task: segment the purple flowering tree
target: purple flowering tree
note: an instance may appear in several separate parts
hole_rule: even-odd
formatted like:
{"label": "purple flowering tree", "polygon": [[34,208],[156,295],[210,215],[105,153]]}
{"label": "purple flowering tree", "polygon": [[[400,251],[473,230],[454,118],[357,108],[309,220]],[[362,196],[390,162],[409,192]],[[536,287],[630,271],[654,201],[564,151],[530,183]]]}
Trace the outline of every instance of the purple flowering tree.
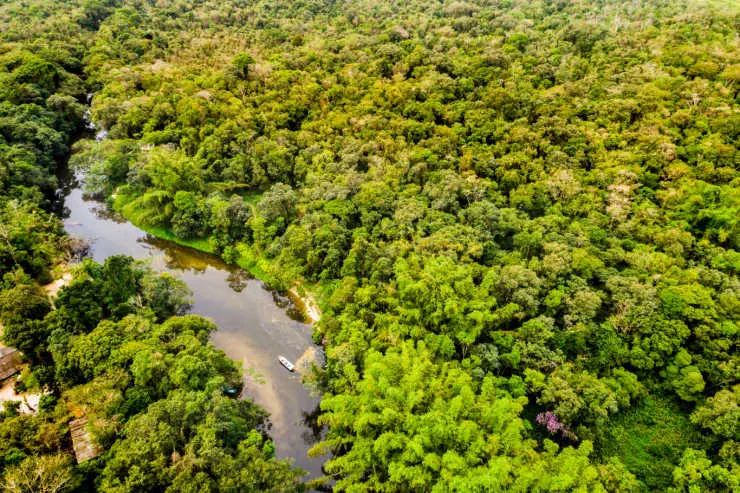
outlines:
{"label": "purple flowering tree", "polygon": [[536,421],[547,429],[550,434],[560,433],[562,437],[573,441],[578,440],[578,437],[572,432],[567,424],[561,423],[555,413],[548,411],[544,413],[539,413],[536,417]]}

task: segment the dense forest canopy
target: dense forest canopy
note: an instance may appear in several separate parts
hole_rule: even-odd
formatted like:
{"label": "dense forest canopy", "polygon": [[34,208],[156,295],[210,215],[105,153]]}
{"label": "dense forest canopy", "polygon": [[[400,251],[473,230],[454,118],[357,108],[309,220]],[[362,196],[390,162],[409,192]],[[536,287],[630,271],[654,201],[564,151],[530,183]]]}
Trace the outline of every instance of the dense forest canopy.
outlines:
{"label": "dense forest canopy", "polygon": [[[89,91],[92,119],[109,132],[106,141],[80,140],[70,163],[87,171],[87,189],[138,225],[200,242],[226,260],[251,269],[278,288],[297,282],[318,296],[324,313],[315,338],[325,344],[329,364],[313,376],[324,392],[321,420],[329,434],[312,453],[332,452],[325,469],[338,491],[734,491],[740,489],[740,368],[737,358],[740,316],[740,153],[740,11],[733,2],[473,0],[467,1],[259,1],[29,0],[1,2],[0,9],[0,241],[4,340],[24,350],[38,380],[56,399],[33,426],[57,426],[51,446],[40,431],[35,441],[0,439],[0,460],[6,479],[64,451],[64,402],[86,407],[103,422],[97,436],[110,449],[91,468],[75,467],[70,488],[95,487],[104,491],[187,491],[199,483],[216,492],[291,488],[298,474],[273,458],[269,440],[259,433],[262,410],[219,395],[219,386],[239,380],[236,366],[207,344],[208,322],[184,315],[186,288],[117,256],[102,266],[86,262],[50,308],[34,283],[47,281],[67,239],[50,211],[55,175],[81,130]],[[0,424],[0,436],[16,436],[27,417],[9,416]],[[195,425],[176,422],[185,403],[198,407]],[[164,426],[190,430],[175,440]]]}

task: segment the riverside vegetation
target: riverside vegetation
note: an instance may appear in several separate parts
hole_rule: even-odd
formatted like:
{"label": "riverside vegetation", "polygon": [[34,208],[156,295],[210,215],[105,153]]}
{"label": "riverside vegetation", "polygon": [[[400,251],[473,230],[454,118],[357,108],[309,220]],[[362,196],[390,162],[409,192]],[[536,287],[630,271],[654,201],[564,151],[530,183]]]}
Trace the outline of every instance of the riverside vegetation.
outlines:
{"label": "riverside vegetation", "polygon": [[[55,177],[84,125],[86,93],[93,92],[92,118],[109,132],[106,141],[79,140],[70,165],[86,169],[88,193],[102,197],[132,222],[154,232],[220,255],[285,290],[296,282],[319,298],[323,312],[315,337],[326,344],[327,366],[312,377],[324,393],[320,421],[329,431],[311,453],[332,452],[324,470],[337,491],[737,491],[740,487],[740,369],[737,358],[740,311],[740,187],[738,143],[740,132],[740,17],[736,2],[451,0],[261,1],[26,0],[0,4],[0,272],[3,276],[0,310],[5,342],[22,350],[32,366],[22,380],[50,391],[36,416],[4,414],[0,427],[0,464],[4,485],[25,492],[22,480],[34,474],[63,477],[69,491],[282,491],[307,488],[287,463],[277,460],[261,427],[265,413],[249,402],[227,399],[220,390],[238,381],[238,367],[207,343],[210,322],[187,314],[187,287],[121,256],[101,265],[85,261],[51,306],[39,290],[66,249],[67,238],[51,211]],[[66,422],[80,410],[89,415],[94,438],[108,451],[94,461],[72,465]]]}

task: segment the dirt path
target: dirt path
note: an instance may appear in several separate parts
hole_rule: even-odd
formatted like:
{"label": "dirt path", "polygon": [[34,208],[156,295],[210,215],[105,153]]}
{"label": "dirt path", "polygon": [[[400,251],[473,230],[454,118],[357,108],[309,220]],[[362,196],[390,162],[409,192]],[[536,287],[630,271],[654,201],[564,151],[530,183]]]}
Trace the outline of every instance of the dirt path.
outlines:
{"label": "dirt path", "polygon": [[60,279],[57,279],[46,285],[42,287],[46,291],[49,298],[53,298],[57,296],[58,292],[72,280],[72,274],[69,272],[65,272]]}
{"label": "dirt path", "polygon": [[0,408],[4,408],[4,402],[11,401],[22,401],[18,412],[25,414],[35,414],[38,410],[41,394],[38,394],[25,392],[18,394],[15,392],[14,387],[16,379],[14,378],[7,378],[2,384],[0,388]]}

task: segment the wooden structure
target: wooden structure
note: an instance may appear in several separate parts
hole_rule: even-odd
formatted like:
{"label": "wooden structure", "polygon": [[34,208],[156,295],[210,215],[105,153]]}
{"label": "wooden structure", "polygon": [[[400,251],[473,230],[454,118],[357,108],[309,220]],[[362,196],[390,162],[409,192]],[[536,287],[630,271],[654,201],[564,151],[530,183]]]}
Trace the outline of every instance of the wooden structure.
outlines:
{"label": "wooden structure", "polygon": [[17,373],[20,371],[18,353],[15,348],[0,345],[0,381],[4,380]]}
{"label": "wooden structure", "polygon": [[69,424],[76,460],[78,464],[101,455],[103,451],[101,447],[93,442],[90,432],[86,428],[89,420],[84,416],[70,421]]}

